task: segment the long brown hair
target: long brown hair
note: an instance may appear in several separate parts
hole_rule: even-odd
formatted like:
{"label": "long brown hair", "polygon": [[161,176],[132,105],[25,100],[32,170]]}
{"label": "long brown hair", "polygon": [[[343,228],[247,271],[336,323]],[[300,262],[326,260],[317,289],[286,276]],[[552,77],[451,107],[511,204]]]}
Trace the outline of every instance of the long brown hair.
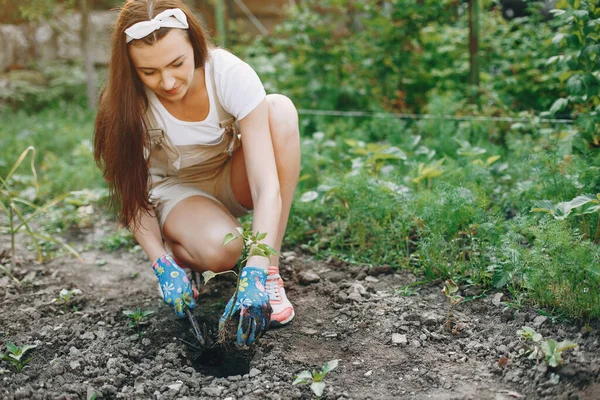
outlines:
{"label": "long brown hair", "polygon": [[102,170],[109,187],[111,208],[117,210],[120,222],[129,227],[138,223],[141,216],[141,211],[152,214],[152,205],[149,199],[149,182],[148,161],[144,154],[144,148],[149,145],[149,138],[143,123],[143,116],[148,108],[148,102],[144,90],[144,86],[137,74],[127,46],[143,44],[152,45],[165,36],[172,28],[161,28],[144,38],[126,43],[125,30],[136,23],[150,20],[163,11],[174,8],[180,8],[186,15],[188,21],[187,38],[193,48],[196,69],[204,65],[208,56],[209,40],[198,20],[187,6],[180,0],[128,0],[122,6],[112,34],[112,51],[110,60],[108,82],[101,95],[95,124],[94,145],[94,155],[96,163]]}

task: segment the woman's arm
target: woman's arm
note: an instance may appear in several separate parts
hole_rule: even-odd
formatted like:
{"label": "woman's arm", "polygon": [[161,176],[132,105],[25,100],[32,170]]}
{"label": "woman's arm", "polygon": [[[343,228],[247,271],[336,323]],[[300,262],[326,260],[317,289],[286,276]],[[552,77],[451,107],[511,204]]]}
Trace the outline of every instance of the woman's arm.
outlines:
{"label": "woman's arm", "polygon": [[151,215],[147,212],[142,212],[138,225],[132,225],[130,228],[136,240],[144,250],[149,259],[153,262],[167,253],[162,240],[159,224],[156,216]]}
{"label": "woman's arm", "polygon": [[[257,107],[239,122],[245,162],[254,209],[253,223],[252,230],[267,233],[263,243],[274,246],[276,241],[281,213],[281,199],[279,183],[272,141],[269,127],[268,104],[265,98]],[[262,257],[251,257],[246,264],[265,268],[269,267],[269,259]]]}

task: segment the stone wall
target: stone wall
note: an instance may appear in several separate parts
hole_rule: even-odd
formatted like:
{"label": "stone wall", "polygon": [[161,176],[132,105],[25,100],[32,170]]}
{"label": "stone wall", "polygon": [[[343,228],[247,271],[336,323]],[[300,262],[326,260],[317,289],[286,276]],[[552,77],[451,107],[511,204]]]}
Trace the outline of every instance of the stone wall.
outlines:
{"label": "stone wall", "polygon": [[[81,21],[80,15],[76,13],[69,13],[62,16],[59,20],[38,24],[0,25],[0,72],[8,69],[21,68],[33,61],[72,60],[82,59],[79,32]],[[96,11],[90,15],[91,38],[93,51],[94,63],[103,64],[107,63],[110,51],[110,31],[116,17],[116,11]]]}
{"label": "stone wall", "polygon": [[[0,25],[0,73],[9,69],[15,69],[22,68],[33,61],[68,60],[77,60],[82,58],[79,36],[81,22],[79,13],[70,12],[61,16],[59,20],[38,24]],[[117,11],[95,11],[90,14],[92,31],[91,36],[95,64],[107,64],[110,51],[110,30],[116,19]],[[282,20],[284,8],[295,2],[290,0],[271,0],[267,2],[260,0],[244,0],[244,2],[268,30]],[[241,30],[254,34],[259,32],[232,1],[224,2],[231,8],[228,12],[231,17],[235,16]],[[199,16],[208,28],[211,34],[215,33],[214,22],[214,9],[206,2],[196,2],[196,9]]]}

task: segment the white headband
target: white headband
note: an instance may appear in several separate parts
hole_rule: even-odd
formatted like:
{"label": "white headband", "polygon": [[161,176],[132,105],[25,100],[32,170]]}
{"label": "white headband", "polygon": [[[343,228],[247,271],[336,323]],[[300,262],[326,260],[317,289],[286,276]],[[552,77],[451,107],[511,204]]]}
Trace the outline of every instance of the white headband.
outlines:
{"label": "white headband", "polygon": [[189,27],[185,13],[179,8],[165,10],[157,15],[156,17],[149,21],[138,22],[125,30],[126,38],[126,44],[135,39],[140,39],[163,27],[185,29]]}

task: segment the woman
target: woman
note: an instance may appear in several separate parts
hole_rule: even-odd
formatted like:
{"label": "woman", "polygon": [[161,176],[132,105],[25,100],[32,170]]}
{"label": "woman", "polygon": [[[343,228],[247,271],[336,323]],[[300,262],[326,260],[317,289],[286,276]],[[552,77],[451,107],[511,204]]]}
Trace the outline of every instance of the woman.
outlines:
{"label": "woman", "polygon": [[[182,318],[186,306],[193,308],[192,285],[182,267],[198,272],[209,270],[219,272],[233,268],[240,256],[243,244],[238,240],[222,246],[223,238],[239,226],[238,218],[253,209],[252,230],[268,233],[263,242],[280,251],[300,168],[300,150],[297,112],[291,101],[282,95],[266,95],[260,80],[250,66],[226,51],[212,46],[198,21],[181,0],[129,0],[122,7],[114,29],[108,82],[101,98],[95,128],[95,158],[110,188],[112,203],[118,209],[120,221],[129,227],[153,264],[165,302],[173,306],[177,315]],[[237,344],[250,344],[269,327],[288,324],[294,316],[294,310],[287,298],[278,271],[278,258],[255,257],[250,258],[241,273],[244,284],[235,303],[230,300],[221,319],[223,324],[229,315],[239,315]]]}

